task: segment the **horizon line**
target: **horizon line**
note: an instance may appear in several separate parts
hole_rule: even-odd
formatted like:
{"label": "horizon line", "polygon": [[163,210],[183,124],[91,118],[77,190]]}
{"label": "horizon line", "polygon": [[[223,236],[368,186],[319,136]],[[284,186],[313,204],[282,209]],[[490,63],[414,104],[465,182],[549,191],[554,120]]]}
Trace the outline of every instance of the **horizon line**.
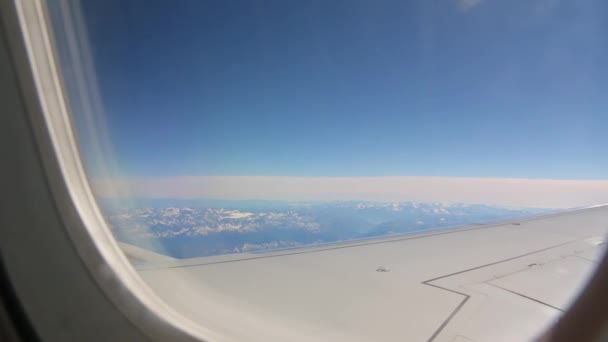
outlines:
{"label": "horizon line", "polygon": [[608,180],[573,180],[551,179],[499,178],[418,176],[339,177],[245,176],[180,176],[176,177],[146,177],[92,178],[91,185],[97,195],[108,198],[163,198],[184,199],[223,198],[227,200],[241,200],[253,198],[267,200],[282,200],[323,201],[327,200],[366,201],[397,201],[451,203],[468,203],[547,208],[570,208],[608,202]]}

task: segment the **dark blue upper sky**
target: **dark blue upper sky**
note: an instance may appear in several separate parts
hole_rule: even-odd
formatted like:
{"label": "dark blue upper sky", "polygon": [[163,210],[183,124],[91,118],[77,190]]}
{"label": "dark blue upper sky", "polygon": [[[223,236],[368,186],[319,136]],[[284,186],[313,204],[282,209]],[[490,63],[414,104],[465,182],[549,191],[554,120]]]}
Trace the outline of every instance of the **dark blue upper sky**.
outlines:
{"label": "dark blue upper sky", "polygon": [[228,175],[353,176],[407,175],[608,179],[608,29],[606,1],[511,0],[451,1],[267,0],[261,1],[147,0],[84,1],[84,7],[112,144],[123,174],[131,176]]}

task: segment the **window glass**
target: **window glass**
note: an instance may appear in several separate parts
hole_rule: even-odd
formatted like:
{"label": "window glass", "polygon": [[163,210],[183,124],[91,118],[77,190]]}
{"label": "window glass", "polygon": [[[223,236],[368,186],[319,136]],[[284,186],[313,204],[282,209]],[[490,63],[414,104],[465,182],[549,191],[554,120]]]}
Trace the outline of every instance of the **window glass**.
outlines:
{"label": "window glass", "polygon": [[[239,257],[256,258],[270,252],[377,239],[522,218],[608,202],[608,156],[605,152],[608,99],[608,47],[605,2],[540,0],[368,1],[351,0],[305,1],[108,0],[75,2],[49,1],[49,8],[82,156],[92,186],[110,228],[134,261],[151,260],[136,253],[153,252],[157,260],[204,258],[224,261]],[[270,303],[260,310],[269,315],[277,312]],[[391,265],[378,265],[377,272],[390,273]]]}

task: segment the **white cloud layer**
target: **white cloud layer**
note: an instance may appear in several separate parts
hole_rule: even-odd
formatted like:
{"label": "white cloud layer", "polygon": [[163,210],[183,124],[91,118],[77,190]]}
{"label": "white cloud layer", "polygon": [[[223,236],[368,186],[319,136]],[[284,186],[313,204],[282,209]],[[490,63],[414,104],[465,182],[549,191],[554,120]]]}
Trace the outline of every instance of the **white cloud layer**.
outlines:
{"label": "white cloud layer", "polygon": [[251,199],[274,200],[359,200],[382,201],[408,201],[454,203],[471,203],[525,207],[565,208],[583,206],[608,202],[608,180],[567,180],[488,178],[423,177],[302,177],[238,176],[195,176],[191,177],[151,178],[94,179],[92,185],[98,195],[107,198],[133,197],[144,198],[197,199],[227,199],[238,200]]}

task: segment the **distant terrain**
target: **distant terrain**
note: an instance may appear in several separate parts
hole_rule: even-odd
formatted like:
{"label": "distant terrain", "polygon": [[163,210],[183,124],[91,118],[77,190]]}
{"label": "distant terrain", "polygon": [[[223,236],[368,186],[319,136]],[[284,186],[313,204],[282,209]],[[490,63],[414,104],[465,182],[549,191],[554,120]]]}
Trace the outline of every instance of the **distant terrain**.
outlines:
{"label": "distant terrain", "polygon": [[241,201],[148,201],[127,204],[114,202],[103,205],[107,220],[117,239],[177,258],[186,258],[235,253],[249,253],[366,238],[378,237],[441,228],[528,216],[547,212],[547,209],[523,208],[518,209],[481,205],[401,202],[395,203],[373,202],[289,202]]}

